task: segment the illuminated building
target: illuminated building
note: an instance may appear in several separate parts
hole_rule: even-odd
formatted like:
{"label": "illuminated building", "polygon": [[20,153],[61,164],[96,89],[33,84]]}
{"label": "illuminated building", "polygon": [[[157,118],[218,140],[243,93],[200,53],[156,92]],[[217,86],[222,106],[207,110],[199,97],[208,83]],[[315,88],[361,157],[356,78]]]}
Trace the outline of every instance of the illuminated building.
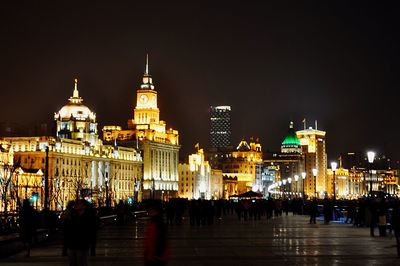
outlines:
{"label": "illuminated building", "polygon": [[54,116],[56,123],[56,136],[60,138],[68,139],[72,139],[79,140],[92,146],[100,145],[97,129],[96,115],[88,107],[83,104],[83,99],[79,95],[78,86],[78,82],[75,78],[75,84],[73,94],[73,96],[69,98],[67,105],[63,106]]}
{"label": "illuminated building", "polygon": [[[57,128],[56,137],[47,136],[37,137],[13,137],[5,138],[10,144],[14,152],[14,157],[19,160],[23,172],[35,171],[40,169],[45,174],[46,164],[46,147],[48,147],[48,167],[49,201],[50,210],[64,209],[69,200],[73,200],[82,197],[92,200],[99,205],[105,205],[108,197],[108,204],[113,205],[120,199],[137,198],[138,188],[142,178],[142,157],[135,149],[113,145],[103,145],[102,141],[98,139],[96,116],[89,108],[83,105],[83,100],[79,95],[76,79],[73,95],[66,105],[57,112],[54,117]],[[39,202],[44,202],[41,192]]]}
{"label": "illuminated building", "polygon": [[[290,122],[288,132],[281,144],[281,149],[280,153],[267,154],[267,157],[264,161],[263,178],[264,188],[273,188],[273,190],[268,192],[274,193],[277,192],[281,195],[289,197],[296,196],[302,196],[302,185],[303,180],[298,178],[304,170],[304,163],[300,141],[298,138],[294,129],[293,122]],[[282,180],[292,180],[291,184],[287,183],[283,184]],[[281,181],[280,187],[275,185],[271,187],[274,183],[276,184]],[[295,176],[298,176],[297,181],[295,180]]]}
{"label": "illuminated building", "polygon": [[[197,153],[189,155],[188,160],[188,164],[184,163],[180,163],[178,166],[179,178],[179,196],[184,198],[193,199],[211,199],[213,194],[211,186],[211,168],[208,162],[204,160],[204,154],[203,149],[199,149]],[[221,177],[222,180],[222,174]]]}
{"label": "illuminated building", "polygon": [[[326,188],[328,184],[326,177],[327,163],[327,159],[325,139],[326,132],[310,127],[310,128],[298,131],[296,133],[301,145],[304,158],[306,176],[304,188],[306,196],[312,196],[323,197],[323,195],[327,191]],[[317,169],[317,174],[314,179],[313,169]],[[317,193],[315,196],[315,192]]]}
{"label": "illuminated building", "polygon": [[222,170],[216,169],[211,169],[211,174],[210,178],[211,186],[211,198],[214,199],[219,199],[223,198],[223,191],[224,193],[223,184],[223,175]]}
{"label": "illuminated building", "polygon": [[142,185],[144,198],[155,198],[159,199],[164,198],[176,197],[178,192],[178,166],[179,158],[178,156],[180,147],[178,131],[171,128],[167,130],[166,122],[160,119],[160,111],[158,107],[158,94],[153,83],[152,77],[149,73],[148,59],[147,58],[145,73],[144,73],[141,86],[137,90],[136,105],[134,109],[134,118],[129,120],[127,129],[123,129],[118,126],[105,126],[103,129],[103,140],[110,143],[117,142],[122,145],[137,147],[141,149],[143,153],[143,181]]}
{"label": "illuminated building", "polygon": [[[344,169],[344,168],[340,166],[335,170],[336,190],[336,198],[340,199],[343,198],[348,198],[361,196],[360,191],[360,183],[356,183],[350,178],[350,174],[348,169]],[[331,198],[334,194],[333,178],[333,173],[332,169],[327,169],[327,174],[326,191]]]}
{"label": "illuminated building", "polygon": [[211,106],[210,109],[210,148],[225,148],[231,146],[231,106]]}
{"label": "illuminated building", "polygon": [[288,133],[283,141],[281,145],[281,153],[285,155],[294,156],[298,156],[302,151],[300,142],[297,136],[293,126],[293,122],[290,122]]}
{"label": "illuminated building", "polygon": [[[15,172],[13,176],[13,187],[15,191],[14,194],[16,199],[19,199],[20,204],[23,199],[30,199],[32,206],[37,209],[40,209],[43,203],[41,199],[44,199],[43,180],[43,173],[42,169],[30,169],[18,167]],[[17,201],[12,201],[14,211],[17,208]]]}
{"label": "illuminated building", "polygon": [[[13,148],[10,142],[4,140],[0,140],[0,182],[1,186],[0,201],[0,211],[4,211],[5,207],[8,211],[17,210],[18,204],[22,204],[22,199],[31,199],[34,207],[41,206],[41,198],[36,195],[43,195],[42,184],[43,172],[39,169],[26,169],[21,167],[19,158],[14,159],[14,155]],[[5,206],[4,198],[8,202],[7,206]]]}
{"label": "illuminated building", "polygon": [[15,169],[13,153],[13,150],[9,142],[4,140],[0,140],[0,198],[0,212],[3,212],[4,210],[8,211],[11,207],[6,204],[11,200],[11,191],[12,183],[10,182],[14,173]]}
{"label": "illuminated building", "polygon": [[[237,193],[241,194],[250,190],[261,191],[261,183],[262,185],[261,177],[261,173],[263,158],[261,148],[261,144],[256,140],[251,139],[250,143],[244,140],[240,142],[235,151],[229,153],[227,157],[223,159],[222,164],[222,168],[224,180],[230,183],[236,179],[237,181]],[[226,190],[223,194],[227,195]]]}

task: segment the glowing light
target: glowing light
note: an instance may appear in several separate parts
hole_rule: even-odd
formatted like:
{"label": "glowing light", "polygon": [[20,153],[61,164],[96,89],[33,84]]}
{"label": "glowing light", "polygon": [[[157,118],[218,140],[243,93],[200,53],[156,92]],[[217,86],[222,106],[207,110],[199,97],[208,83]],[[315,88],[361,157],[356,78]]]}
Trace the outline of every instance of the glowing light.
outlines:
{"label": "glowing light", "polygon": [[370,151],[368,152],[367,153],[368,161],[369,163],[373,163],[374,161],[375,156],[375,152],[371,151]]}
{"label": "glowing light", "polygon": [[313,176],[317,176],[318,170],[315,168],[312,169],[313,175]]}

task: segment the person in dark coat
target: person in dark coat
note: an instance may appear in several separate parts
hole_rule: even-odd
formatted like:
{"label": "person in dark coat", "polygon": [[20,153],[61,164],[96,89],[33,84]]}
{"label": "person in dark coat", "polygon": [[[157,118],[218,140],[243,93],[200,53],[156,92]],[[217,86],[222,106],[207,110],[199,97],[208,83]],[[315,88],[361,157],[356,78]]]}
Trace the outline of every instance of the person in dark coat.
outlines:
{"label": "person in dark coat", "polygon": [[74,210],[70,224],[67,225],[71,227],[67,229],[70,234],[70,240],[68,244],[68,250],[69,260],[70,266],[88,266],[88,254],[90,245],[91,235],[91,229],[90,218],[87,211],[86,200],[77,200],[74,207]]}
{"label": "person in dark coat", "polygon": [[20,237],[22,240],[24,244],[25,248],[27,252],[26,257],[30,257],[30,251],[32,243],[32,240],[34,236],[36,228],[36,217],[35,212],[28,199],[23,200],[23,204],[22,208],[20,212]]}
{"label": "person in dark coat", "polygon": [[61,221],[63,233],[63,243],[62,256],[67,256],[68,254],[68,248],[70,240],[71,232],[68,231],[72,229],[70,224],[72,219],[72,217],[74,210],[75,201],[69,201],[66,208],[62,214],[61,217]]}
{"label": "person in dark coat", "polygon": [[397,255],[400,259],[400,202],[396,202],[396,204],[393,209],[392,220],[392,227],[394,231],[395,235],[397,250]]}
{"label": "person in dark coat", "polygon": [[324,220],[324,224],[329,224],[332,218],[333,209],[332,202],[326,197],[325,196],[323,203]]}
{"label": "person in dark coat", "polygon": [[310,205],[309,213],[310,211],[310,219],[309,223],[311,224],[313,224],[311,223],[316,224],[316,217],[318,213],[318,203],[315,197],[314,198],[311,202]]}
{"label": "person in dark coat", "polygon": [[161,206],[155,205],[151,206],[149,212],[150,220],[147,225],[145,233],[144,252],[144,258],[146,266],[160,266],[167,265],[169,258],[169,254],[167,246],[167,227],[163,220],[162,211]]}
{"label": "person in dark coat", "polygon": [[87,206],[88,218],[89,218],[91,227],[90,228],[90,255],[92,256],[96,256],[97,233],[97,232],[100,226],[100,218],[96,210],[93,206],[94,205],[87,202],[86,201]]}

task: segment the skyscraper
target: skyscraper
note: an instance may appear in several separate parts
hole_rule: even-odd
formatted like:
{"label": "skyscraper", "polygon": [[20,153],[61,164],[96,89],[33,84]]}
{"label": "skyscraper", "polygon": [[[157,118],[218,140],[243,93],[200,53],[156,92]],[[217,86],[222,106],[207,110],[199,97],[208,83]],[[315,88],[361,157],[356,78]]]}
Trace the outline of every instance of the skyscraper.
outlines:
{"label": "skyscraper", "polygon": [[210,148],[225,148],[231,146],[231,106],[211,106],[210,109]]}
{"label": "skyscraper", "polygon": [[[322,193],[327,191],[326,171],[327,167],[327,159],[325,138],[326,132],[324,131],[318,130],[316,125],[316,129],[310,128],[298,131],[296,133],[301,145],[304,158],[305,162],[305,167],[306,177],[304,189],[305,189],[305,193],[309,196],[314,196],[323,197]],[[313,169],[317,169],[315,178],[314,179]]]}

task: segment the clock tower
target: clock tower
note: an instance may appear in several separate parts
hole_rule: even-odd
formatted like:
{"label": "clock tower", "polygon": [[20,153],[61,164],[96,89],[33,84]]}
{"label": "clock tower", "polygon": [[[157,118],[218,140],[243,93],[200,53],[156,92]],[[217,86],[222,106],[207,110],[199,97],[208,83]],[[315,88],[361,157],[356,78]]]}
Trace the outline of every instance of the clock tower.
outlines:
{"label": "clock tower", "polygon": [[153,84],[152,77],[149,73],[148,55],[146,57],[146,66],[141,85],[137,90],[137,95],[136,104],[134,111],[133,118],[128,120],[128,129],[123,129],[118,126],[105,126],[103,129],[103,138],[105,142],[117,142],[121,145],[125,145],[129,147],[133,145],[141,150],[143,158],[143,177],[139,183],[139,190],[140,198],[149,199],[164,199],[177,197],[178,187],[178,174],[179,152],[180,147],[179,142],[179,134],[178,130],[171,128],[167,128],[167,123],[160,119],[160,111],[157,105],[157,92]]}
{"label": "clock tower", "polygon": [[134,110],[134,124],[138,125],[142,125],[159,124],[159,118],[160,112],[157,106],[157,92],[154,88],[151,75],[150,76],[149,71],[148,56],[146,56],[146,67],[145,72],[143,76],[142,83],[140,87],[137,91],[137,99],[136,106]]}

